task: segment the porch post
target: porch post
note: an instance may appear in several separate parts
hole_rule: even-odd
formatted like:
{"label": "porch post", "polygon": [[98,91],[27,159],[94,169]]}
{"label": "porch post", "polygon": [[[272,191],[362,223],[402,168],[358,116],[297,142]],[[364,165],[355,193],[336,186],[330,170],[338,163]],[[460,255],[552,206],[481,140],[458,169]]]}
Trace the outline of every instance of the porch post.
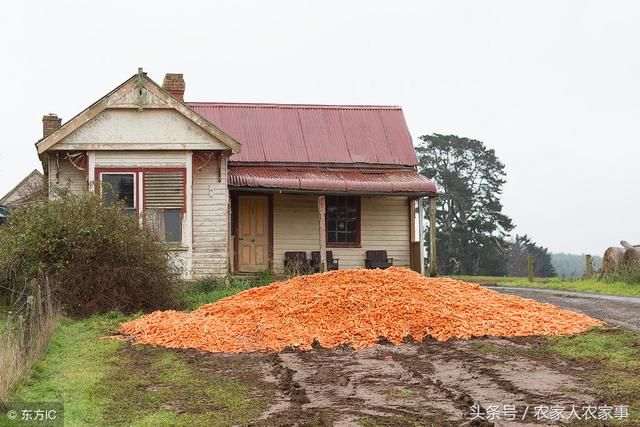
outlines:
{"label": "porch post", "polygon": [[429,275],[433,277],[437,276],[438,273],[437,268],[436,243],[436,205],[437,197],[432,195],[429,199],[430,205],[429,209],[430,219],[430,262]]}
{"label": "porch post", "polygon": [[[87,178],[87,190],[91,192],[96,192],[95,183],[95,151],[87,151],[87,166],[86,170]],[[97,192],[100,193],[99,189]]]}
{"label": "porch post", "polygon": [[320,271],[322,272],[326,271],[326,226],[325,217],[326,209],[325,196],[322,195],[318,197],[319,228],[320,255]]}
{"label": "porch post", "polygon": [[419,219],[418,217],[419,229],[419,252],[418,256],[420,261],[420,273],[424,275],[425,273],[425,267],[424,263],[425,259],[424,252],[425,247],[424,242],[424,215],[423,198],[421,197],[417,199],[418,205],[418,211]]}

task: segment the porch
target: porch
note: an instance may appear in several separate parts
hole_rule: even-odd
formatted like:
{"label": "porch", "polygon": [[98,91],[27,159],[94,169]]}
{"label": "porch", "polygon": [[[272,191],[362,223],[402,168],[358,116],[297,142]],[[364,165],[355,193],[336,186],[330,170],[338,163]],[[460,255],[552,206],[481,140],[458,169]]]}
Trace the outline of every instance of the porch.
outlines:
{"label": "porch", "polygon": [[[357,193],[307,193],[248,189],[231,189],[230,265],[233,274],[253,273],[270,269],[277,275],[285,275],[285,252],[305,252],[309,259],[312,251],[320,251],[321,255],[331,250],[334,258],[339,259],[339,269],[365,268],[366,250],[386,250],[389,258],[393,258],[393,266],[409,267],[420,272],[424,272],[424,264],[420,253],[424,253],[423,226],[420,220],[422,209],[418,207],[419,195],[404,195]],[[326,266],[326,260],[322,256],[321,265]]]}

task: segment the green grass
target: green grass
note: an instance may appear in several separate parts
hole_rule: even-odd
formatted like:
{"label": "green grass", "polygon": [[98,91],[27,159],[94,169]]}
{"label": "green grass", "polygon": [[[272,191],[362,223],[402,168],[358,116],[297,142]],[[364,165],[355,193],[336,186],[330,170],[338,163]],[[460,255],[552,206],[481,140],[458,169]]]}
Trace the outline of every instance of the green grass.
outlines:
{"label": "green grass", "polygon": [[239,292],[255,287],[267,285],[273,281],[273,275],[268,271],[258,273],[258,279],[253,281],[237,278],[230,276],[223,278],[210,277],[204,278],[186,285],[180,297],[182,301],[182,305],[185,310],[194,310],[202,305],[214,302],[226,297],[234,295]]}
{"label": "green grass", "polygon": [[[246,423],[262,411],[264,404],[248,397],[249,386],[238,382],[216,378],[188,363],[173,350],[133,345],[104,337],[113,334],[119,323],[136,317],[111,313],[82,320],[64,319],[51,340],[43,359],[35,365],[31,375],[19,385],[9,397],[7,402],[64,402],[65,425],[116,425],[153,426],[157,425],[222,426]],[[223,289],[205,289],[185,291],[185,304],[191,309],[243,290],[247,286],[231,286]]]}
{"label": "green grass", "polygon": [[408,399],[414,396],[414,392],[410,390],[397,388],[388,392],[388,395],[395,398]]}
{"label": "green grass", "polygon": [[609,329],[599,328],[580,335],[555,337],[548,337],[552,344],[552,350],[569,359],[596,361],[604,364],[607,368],[624,369],[640,369],[640,337],[635,334],[618,329]]}
{"label": "green grass", "polygon": [[138,346],[133,346],[120,353],[112,356],[111,361],[113,368],[111,373],[97,388],[98,394],[111,396],[103,405],[102,412],[109,415],[104,417],[109,424],[150,426],[161,425],[218,425],[222,426],[245,423],[260,413],[260,407],[248,397],[248,386],[239,383],[212,378],[192,366],[187,364],[174,352],[163,349]]}
{"label": "green grass", "polygon": [[65,420],[70,425],[87,425],[104,423],[101,407],[105,398],[96,393],[96,388],[109,373],[107,359],[123,347],[123,343],[113,340],[100,340],[102,336],[107,335],[116,328],[118,322],[125,318],[117,316],[100,316],[81,321],[63,320],[50,342],[43,360],[35,365],[31,376],[6,400],[11,401],[42,402],[64,402]]}
{"label": "green grass", "polygon": [[184,308],[187,310],[193,310],[205,304],[208,304],[250,288],[242,287],[230,287],[228,288],[224,288],[207,291],[186,291],[183,298],[184,302]]}
{"label": "green grass", "polygon": [[628,405],[631,417],[628,421],[634,425],[640,425],[640,335],[625,331],[618,328],[596,328],[584,334],[573,336],[548,337],[549,350],[567,359],[584,363],[585,367],[584,376],[589,385],[593,387],[601,401],[619,405],[623,404]]}
{"label": "green grass", "polygon": [[503,277],[481,276],[453,276],[451,277],[469,282],[491,285],[515,287],[530,287],[552,289],[575,291],[607,295],[621,296],[640,297],[640,285],[629,284],[621,281],[610,282],[593,279],[587,280],[574,280],[558,278],[534,278],[534,282],[529,282],[526,277]]}

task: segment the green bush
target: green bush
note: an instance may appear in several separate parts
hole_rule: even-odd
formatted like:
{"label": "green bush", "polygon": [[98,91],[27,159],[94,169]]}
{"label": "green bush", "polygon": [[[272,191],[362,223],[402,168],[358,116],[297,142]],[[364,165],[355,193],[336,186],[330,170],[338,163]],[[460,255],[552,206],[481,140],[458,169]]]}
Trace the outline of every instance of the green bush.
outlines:
{"label": "green bush", "polygon": [[12,288],[19,292],[27,281],[44,275],[50,279],[52,295],[63,304],[67,313],[74,316],[80,316],[117,310],[127,313],[141,310],[146,311],[170,306],[174,297],[179,271],[172,262],[166,247],[148,230],[141,228],[132,217],[123,215],[121,204],[106,205],[98,195],[88,192],[81,195],[73,195],[68,192],[61,192],[54,200],[31,204],[16,209],[5,224],[0,227],[0,289]]}
{"label": "green bush", "polygon": [[180,294],[179,303],[175,305],[177,309],[193,310],[204,304],[215,302],[222,298],[230,296],[242,291],[257,287],[268,285],[274,281],[273,276],[270,270],[265,270],[259,273],[255,279],[249,279],[228,275],[224,277],[208,276],[195,281],[185,283]]}
{"label": "green bush", "polygon": [[274,282],[274,276],[272,270],[268,269],[258,272],[257,282],[261,285],[267,285],[273,282]]}

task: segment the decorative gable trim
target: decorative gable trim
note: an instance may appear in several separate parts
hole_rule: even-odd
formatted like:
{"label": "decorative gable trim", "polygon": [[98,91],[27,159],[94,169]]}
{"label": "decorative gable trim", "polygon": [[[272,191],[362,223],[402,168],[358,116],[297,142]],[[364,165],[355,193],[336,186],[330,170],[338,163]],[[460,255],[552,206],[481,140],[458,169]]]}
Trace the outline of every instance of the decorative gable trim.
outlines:
{"label": "decorative gable trim", "polygon": [[112,98],[108,100],[107,105],[108,108],[137,108],[140,112],[145,108],[169,108],[167,101],[152,93],[145,87],[137,88],[118,98]]}
{"label": "decorative gable trim", "polygon": [[239,153],[240,145],[236,140],[198,114],[167,92],[139,69],[138,73],[133,76],[70,120],[57,130],[47,137],[42,139],[35,144],[39,155],[50,149],[56,144],[81,127],[106,109],[137,109],[141,112],[146,108],[174,109],[228,147],[232,153]]}

